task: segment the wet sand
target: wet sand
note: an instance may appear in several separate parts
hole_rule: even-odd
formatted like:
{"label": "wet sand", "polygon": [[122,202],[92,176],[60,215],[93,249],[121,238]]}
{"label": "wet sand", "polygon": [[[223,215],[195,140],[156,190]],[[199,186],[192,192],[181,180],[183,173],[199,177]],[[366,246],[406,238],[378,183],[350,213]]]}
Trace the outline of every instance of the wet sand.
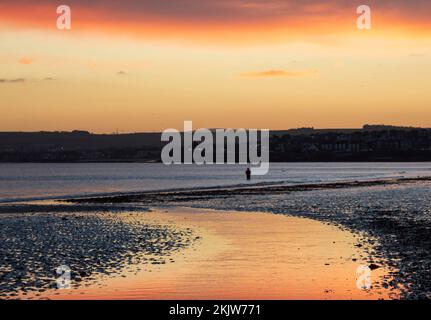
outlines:
{"label": "wet sand", "polygon": [[361,245],[376,244],[376,252],[370,260],[384,258],[394,271],[391,279],[387,279],[383,286],[402,292],[401,299],[431,299],[431,236],[431,210],[429,204],[431,193],[431,176],[380,179],[376,180],[288,185],[258,185],[246,187],[156,192],[146,192],[124,195],[75,199],[68,202],[75,205],[127,205],[156,206],[165,205],[251,212],[257,211],[308,218],[342,227],[356,233],[365,234]]}
{"label": "wet sand", "polygon": [[128,264],[121,274],[117,275],[95,277],[95,281],[77,288],[60,290],[52,289],[43,293],[37,298],[50,299],[382,299],[397,298],[397,293],[380,287],[379,283],[390,272],[384,268],[384,260],[376,263],[381,267],[372,272],[373,288],[367,291],[357,289],[356,283],[358,276],[356,272],[359,265],[368,265],[370,247],[358,247],[359,238],[350,232],[309,219],[290,217],[268,213],[239,212],[181,208],[159,209],[149,213],[127,213],[131,219],[139,219],[142,223],[150,225],[165,225],[173,229],[190,229],[196,237],[191,245],[169,255],[169,263],[143,266]]}
{"label": "wet sand", "polygon": [[142,192],[127,194],[92,197],[77,198],[58,201],[61,203],[86,204],[112,204],[141,203],[147,205],[157,205],[162,203],[183,202],[187,202],[197,200],[204,200],[216,197],[219,198],[229,198],[233,196],[274,195],[309,191],[324,190],[350,189],[361,187],[386,187],[417,184],[431,182],[431,175],[426,177],[406,178],[394,178],[358,181],[345,181],[325,183],[317,183],[286,185],[254,185],[247,187],[200,188],[199,190],[178,190],[168,191]]}
{"label": "wet sand", "polygon": [[75,213],[53,212],[49,214],[40,213],[0,214],[0,298],[12,299],[32,297],[37,298],[51,288],[57,288],[57,268],[63,266],[70,271],[73,288],[98,282],[101,277],[108,277],[120,274],[126,265],[138,265],[143,266],[169,263],[169,255],[190,245],[193,241],[193,232],[189,229],[174,228],[164,224],[148,223],[140,217],[146,213],[135,216],[126,212],[120,213],[87,212]]}

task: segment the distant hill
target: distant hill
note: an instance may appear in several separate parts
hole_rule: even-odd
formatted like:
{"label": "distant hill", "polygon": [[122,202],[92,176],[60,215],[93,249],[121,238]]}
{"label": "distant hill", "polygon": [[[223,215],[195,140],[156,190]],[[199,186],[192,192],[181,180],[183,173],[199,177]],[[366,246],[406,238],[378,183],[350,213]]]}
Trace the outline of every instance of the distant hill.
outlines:
{"label": "distant hill", "polygon": [[160,133],[141,133],[119,134],[93,134],[86,131],[73,131],[71,132],[0,132],[0,150],[11,149],[31,149],[35,150],[62,149],[67,151],[80,150],[92,150],[110,148],[117,148],[152,147],[159,147],[163,144],[160,140]]}
{"label": "distant hill", "polygon": [[417,127],[394,126],[388,125],[370,125],[366,124],[361,128],[342,128],[320,129],[316,129],[312,127],[297,128],[291,129],[286,130],[272,131],[272,134],[279,135],[289,134],[292,135],[308,135],[324,133],[351,133],[369,131],[373,131],[396,130],[409,130],[422,129]]}
{"label": "distant hill", "polygon": [[[343,129],[325,129],[303,128],[271,131],[270,137],[270,160],[275,162],[296,161],[431,161],[431,129],[377,125],[366,125],[361,128]],[[160,152],[165,143],[160,140],[161,133],[98,134],[75,130],[71,132],[0,132],[0,162],[153,162],[160,161]]]}

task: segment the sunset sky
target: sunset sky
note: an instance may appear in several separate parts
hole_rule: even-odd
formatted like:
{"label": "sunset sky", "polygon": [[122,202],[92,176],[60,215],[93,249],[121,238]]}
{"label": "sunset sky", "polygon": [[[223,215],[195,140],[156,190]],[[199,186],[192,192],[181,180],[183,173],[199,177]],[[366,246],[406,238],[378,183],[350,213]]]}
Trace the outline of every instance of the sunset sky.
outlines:
{"label": "sunset sky", "polygon": [[[366,123],[431,127],[431,1],[381,0],[377,1],[321,0],[124,0],[72,0],[60,1],[0,0],[0,131],[85,130],[96,132],[114,132],[158,131],[170,128],[182,128],[184,120],[192,120],[195,127],[217,127],[282,129],[305,126],[324,127],[359,127]],[[57,7],[62,4],[70,5],[72,12],[72,31],[63,31],[56,29]],[[356,8],[363,4],[370,5],[372,12],[372,30],[358,30],[356,26]]]}

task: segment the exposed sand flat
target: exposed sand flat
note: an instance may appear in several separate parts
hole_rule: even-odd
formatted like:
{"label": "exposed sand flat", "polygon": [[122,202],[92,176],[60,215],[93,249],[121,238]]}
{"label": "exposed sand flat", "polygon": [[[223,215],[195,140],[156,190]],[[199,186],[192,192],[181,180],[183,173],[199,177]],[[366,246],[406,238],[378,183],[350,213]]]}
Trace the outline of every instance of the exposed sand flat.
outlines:
{"label": "exposed sand flat", "polygon": [[388,186],[406,185],[418,183],[431,182],[431,176],[426,177],[404,178],[393,178],[369,180],[357,181],[346,181],[319,183],[315,183],[288,185],[262,185],[258,184],[250,187],[236,187],[204,188],[197,190],[158,191],[154,192],[144,192],[128,194],[93,197],[77,198],[59,201],[64,203],[85,204],[107,204],[142,203],[148,205],[172,202],[183,202],[196,200],[198,199],[203,200],[215,197],[231,197],[237,195],[241,196],[254,195],[274,195],[295,192],[322,190],[345,189],[379,186],[384,187]]}
{"label": "exposed sand flat", "polygon": [[81,205],[132,205],[155,206],[163,204],[225,210],[270,212],[283,215],[288,214],[342,226],[357,233],[365,234],[363,245],[376,244],[376,253],[373,258],[381,257],[387,260],[394,272],[393,277],[385,282],[384,286],[402,292],[400,298],[405,299],[431,299],[431,236],[431,209],[429,203],[431,192],[431,179],[428,175],[423,177],[395,178],[361,181],[354,181],[289,185],[273,185],[238,188],[228,188],[150,193],[150,192],[131,195],[121,195],[113,197],[99,197],[75,200]]}
{"label": "exposed sand flat", "polygon": [[373,299],[397,297],[397,294],[380,287],[379,282],[389,272],[383,268],[384,262],[377,263],[382,267],[372,272],[373,288],[368,291],[358,290],[356,283],[358,276],[356,272],[359,265],[367,265],[369,248],[355,246],[358,240],[353,234],[335,227],[311,220],[264,213],[235,212],[180,208],[165,210],[159,209],[149,213],[133,213],[133,219],[140,219],[144,223],[162,225],[166,224],[175,229],[191,229],[197,237],[191,246],[170,255],[169,259],[172,263],[146,266],[139,269],[132,265],[124,270],[121,276],[101,277],[88,286],[67,290],[51,290],[42,294],[40,298],[59,299]]}
{"label": "exposed sand flat", "polygon": [[148,265],[169,263],[168,255],[187,246],[194,240],[190,229],[171,228],[165,224],[146,223],[143,219],[126,213],[117,214],[109,213],[72,213],[30,214],[0,214],[0,298],[32,297],[36,298],[51,288],[57,288],[57,268],[64,265],[69,268],[73,287],[77,287],[91,283],[103,276],[108,277],[121,272],[126,265],[138,265],[142,267]]}

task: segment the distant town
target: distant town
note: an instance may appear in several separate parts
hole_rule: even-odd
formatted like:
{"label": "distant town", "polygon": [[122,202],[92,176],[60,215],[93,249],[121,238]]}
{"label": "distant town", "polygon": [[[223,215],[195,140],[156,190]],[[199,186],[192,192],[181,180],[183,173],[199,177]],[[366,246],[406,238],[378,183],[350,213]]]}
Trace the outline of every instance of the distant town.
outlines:
{"label": "distant town", "polygon": [[[270,162],[285,162],[352,161],[431,161],[431,128],[424,128],[404,127],[381,125],[365,125],[361,128],[355,129],[325,129],[303,128],[285,130],[271,131],[270,136]],[[93,134],[86,131],[73,131],[71,132],[0,132],[0,162],[160,162],[160,152],[166,142],[161,142],[160,133],[102,134]]]}

